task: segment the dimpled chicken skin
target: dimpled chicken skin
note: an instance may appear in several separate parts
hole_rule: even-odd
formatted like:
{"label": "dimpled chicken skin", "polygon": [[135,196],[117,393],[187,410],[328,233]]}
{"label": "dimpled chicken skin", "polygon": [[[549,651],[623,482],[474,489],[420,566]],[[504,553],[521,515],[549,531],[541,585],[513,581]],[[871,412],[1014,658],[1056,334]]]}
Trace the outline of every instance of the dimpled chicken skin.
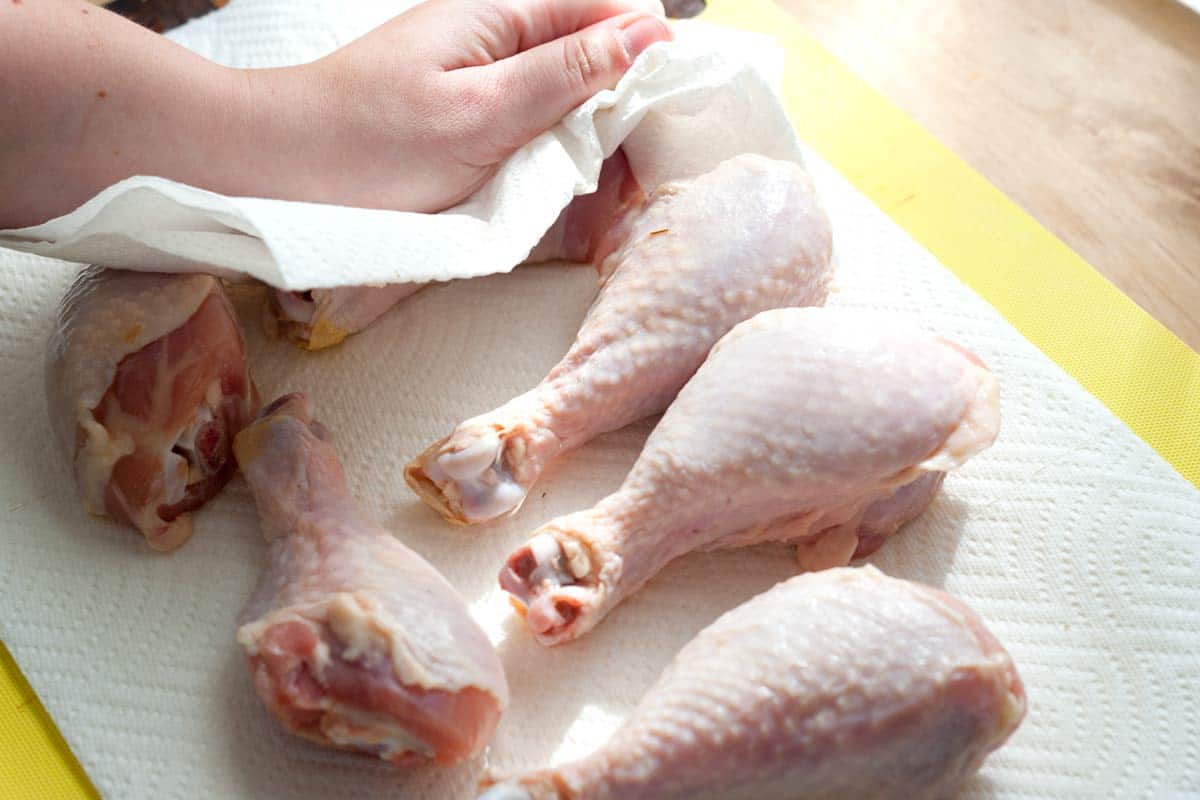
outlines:
{"label": "dimpled chicken skin", "polygon": [[500,661],[459,595],[429,563],[362,515],[349,493],[342,468],[326,428],[312,418],[311,406],[303,395],[288,395],[274,402],[234,441],[238,461],[255,497],[264,534],[269,543],[265,573],[243,612],[237,638],[246,653],[255,687],[267,706],[288,731],[329,746],[357,750],[399,764],[426,761],[453,763],[475,755],[488,743],[509,696]]}
{"label": "dimpled chicken skin", "polygon": [[872,567],[835,569],[793,577],[722,616],[685,645],[608,744],[581,760],[519,776],[490,788],[480,800],[842,800],[949,798],[1018,727],[1026,710],[1024,690],[1011,658],[971,608],[938,590],[885,576]]}
{"label": "dimpled chicken skin", "polygon": [[735,324],[769,308],[823,304],[831,277],[831,231],[806,172],[798,165],[749,154],[734,157],[695,179],[664,184],[651,191],[645,204],[631,209],[615,224],[597,253],[604,282],[569,352],[537,387],[491,412],[463,422],[448,437],[432,445],[406,467],[406,479],[420,497],[450,521],[462,524],[480,523],[517,510],[548,462],[598,435],[663,410],[705,358],[712,345]]}
{"label": "dimpled chicken skin", "polygon": [[556,644],[581,636],[673,559],[694,550],[738,547],[769,541],[795,541],[801,565],[811,570],[843,565],[872,551],[931,502],[946,472],[991,444],[999,429],[998,382],[980,360],[957,345],[907,325],[853,310],[808,308],[769,310],[734,328],[717,345],[662,418],[621,487],[591,509],[560,517],[543,526],[510,556],[499,580],[526,612],[526,621],[541,643]]}
{"label": "dimpled chicken skin", "polygon": [[83,270],[64,297],[47,349],[46,386],[49,415],[60,447],[67,455],[85,508],[92,514],[111,516],[138,529],[154,549],[169,550],[181,545],[193,532],[189,513],[215,495],[236,471],[231,440],[258,409],[258,396],[249,372],[244,341],[232,308],[219,281],[209,275],[148,273],[89,267]]}

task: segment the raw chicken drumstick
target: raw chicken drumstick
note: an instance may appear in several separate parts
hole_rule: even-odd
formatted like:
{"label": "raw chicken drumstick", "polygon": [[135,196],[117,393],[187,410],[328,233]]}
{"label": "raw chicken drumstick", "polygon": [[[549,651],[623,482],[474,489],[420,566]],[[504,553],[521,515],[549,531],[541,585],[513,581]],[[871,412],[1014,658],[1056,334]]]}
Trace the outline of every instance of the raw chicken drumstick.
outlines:
{"label": "raw chicken drumstick", "polygon": [[255,687],[269,709],[289,731],[324,744],[367,752],[394,763],[427,760],[450,764],[478,753],[490,739],[509,694],[502,667],[486,636],[469,615],[464,601],[431,565],[361,514],[349,493],[342,468],[326,429],[312,418],[309,402],[299,394],[276,400],[234,440],[237,459],[254,494],[269,547],[267,569],[242,614],[237,638],[247,655]]}
{"label": "raw chicken drumstick", "polygon": [[232,438],[255,414],[259,400],[248,370],[244,341],[232,308],[218,280],[206,275],[169,275],[88,267],[78,277],[64,298],[47,350],[46,383],[49,414],[60,446],[69,458],[85,509],[94,514],[107,515],[136,527],[154,549],[169,550],[182,544],[193,532],[189,513],[217,493],[235,471]]}
{"label": "raw chicken drumstick", "polygon": [[319,350],[338,344],[348,336],[364,329],[403,299],[425,287],[424,283],[403,283],[380,286],[354,286],[296,292],[273,288],[268,289],[264,326],[270,334],[285,337],[304,349]]}
{"label": "raw chicken drumstick", "polygon": [[591,508],[550,521],[508,559],[499,582],[527,610],[526,621],[540,642],[553,645],[582,635],[671,560],[692,550],[740,547],[766,541],[797,541],[801,565],[810,569],[843,565],[874,550],[892,533],[926,508],[947,471],[992,444],[999,425],[998,386],[993,376],[974,355],[945,340],[862,313],[835,309],[780,309],[760,314],[727,333],[664,415],[620,489]]}
{"label": "raw chicken drumstick", "polygon": [[720,617],[683,648],[606,746],[579,761],[530,773],[490,788],[480,800],[701,800],[843,800],[943,798],[951,796],[1016,729],[1025,713],[1024,689],[1010,657],[971,608],[940,591],[884,576],[872,567],[836,569],[793,577]]}
{"label": "raw chicken drumstick", "polygon": [[[364,329],[402,300],[425,287],[426,283],[405,283],[380,286],[356,286],[295,292],[272,288],[268,290],[265,326],[271,334],[285,336],[305,349],[318,350],[338,344],[348,336]],[[529,257],[530,262],[553,260],[591,261],[604,233],[629,205],[639,204],[644,197],[629,169],[623,151],[619,150],[602,165],[596,192],[575,198],[546,233]]]}
{"label": "raw chicken drumstick", "polygon": [[663,410],[704,359],[712,345],[734,325],[765,309],[824,303],[830,278],[831,233],[806,172],[797,164],[741,154],[694,180],[657,187],[643,206],[631,210],[615,226],[601,252],[602,287],[571,349],[539,386],[491,412],[466,421],[407,465],[406,479],[421,498],[453,523],[478,523],[516,510],[549,461],[598,435]]}

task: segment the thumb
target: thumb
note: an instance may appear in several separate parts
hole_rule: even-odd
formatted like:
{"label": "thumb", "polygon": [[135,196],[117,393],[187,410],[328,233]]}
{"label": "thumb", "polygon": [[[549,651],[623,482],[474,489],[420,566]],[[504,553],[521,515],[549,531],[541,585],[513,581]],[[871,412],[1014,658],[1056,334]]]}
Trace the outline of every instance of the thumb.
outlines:
{"label": "thumb", "polygon": [[542,44],[480,69],[490,71],[489,77],[504,105],[499,124],[505,127],[501,139],[515,150],[557,123],[570,111],[598,92],[613,87],[641,53],[654,43],[671,39],[671,32],[664,19],[651,14],[634,12],[604,20],[574,33]]}

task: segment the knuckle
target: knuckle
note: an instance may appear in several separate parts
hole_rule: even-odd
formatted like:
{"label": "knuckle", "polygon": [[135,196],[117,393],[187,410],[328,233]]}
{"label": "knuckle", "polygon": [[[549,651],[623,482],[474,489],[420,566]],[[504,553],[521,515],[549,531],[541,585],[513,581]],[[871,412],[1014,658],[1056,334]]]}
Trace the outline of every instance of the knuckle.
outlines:
{"label": "knuckle", "polygon": [[590,36],[567,37],[563,42],[563,56],[564,68],[570,82],[582,89],[589,89],[606,76],[622,58],[621,48],[613,37],[602,38]]}

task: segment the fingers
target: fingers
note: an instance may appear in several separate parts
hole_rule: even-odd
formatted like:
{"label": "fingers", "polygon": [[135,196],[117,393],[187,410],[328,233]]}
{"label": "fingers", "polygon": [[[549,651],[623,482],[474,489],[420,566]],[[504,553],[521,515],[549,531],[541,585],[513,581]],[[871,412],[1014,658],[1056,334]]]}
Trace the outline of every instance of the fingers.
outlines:
{"label": "fingers", "polygon": [[515,39],[511,40],[512,47],[506,55],[514,54],[580,31],[599,22],[628,13],[641,12],[662,18],[664,14],[663,4],[658,0],[507,0],[503,6]]}
{"label": "fingers", "polygon": [[[511,152],[554,125],[571,110],[599,91],[613,87],[637,57],[652,44],[671,39],[670,30],[661,16],[635,11],[605,20],[572,34],[549,41],[489,66],[461,70],[454,74],[456,79],[486,82],[504,101],[504,113],[494,120],[495,128],[489,137],[498,150]],[[486,71],[486,77],[476,71]]]}
{"label": "fingers", "polygon": [[422,35],[421,48],[427,50],[442,69],[449,70],[482,65],[501,60],[559,38],[576,33],[597,23],[625,14],[639,12],[665,18],[661,0],[469,0],[430,0],[411,9],[406,15]]}

